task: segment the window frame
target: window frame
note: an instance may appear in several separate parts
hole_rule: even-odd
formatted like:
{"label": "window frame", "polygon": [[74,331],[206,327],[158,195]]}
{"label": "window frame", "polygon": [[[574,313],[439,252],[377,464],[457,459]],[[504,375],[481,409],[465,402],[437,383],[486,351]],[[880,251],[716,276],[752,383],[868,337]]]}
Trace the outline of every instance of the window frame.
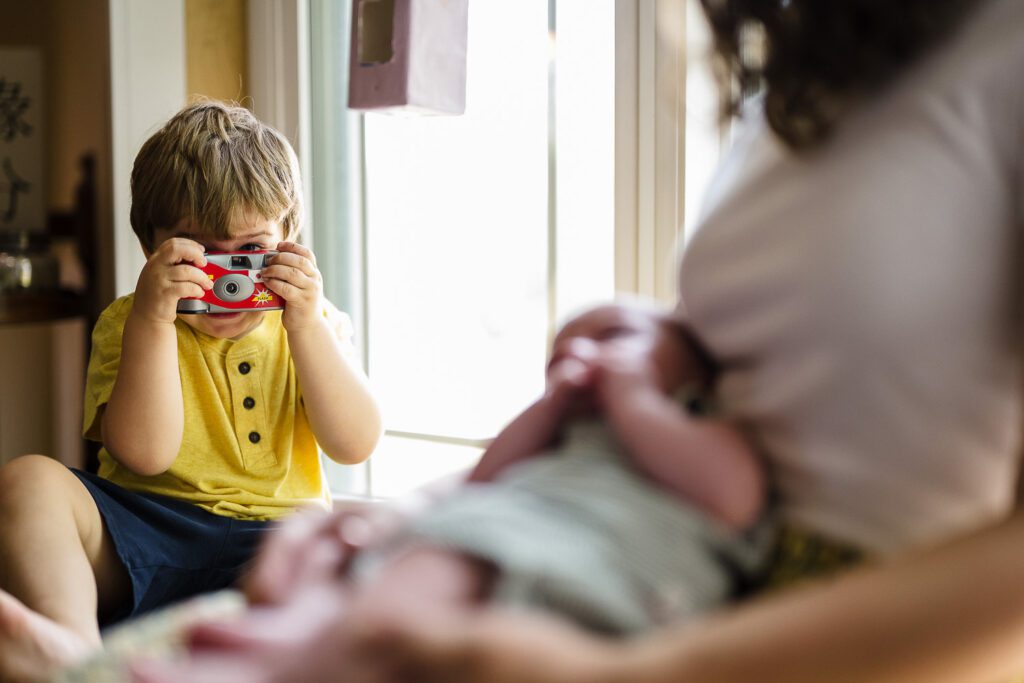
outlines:
{"label": "window frame", "polygon": [[652,297],[667,304],[675,301],[677,253],[684,223],[686,70],[686,0],[616,0],[616,291]]}
{"label": "window frame", "polygon": [[[365,164],[362,137],[362,115],[347,110],[348,41],[331,40],[332,35],[350,36],[352,0],[249,0],[249,59],[254,113],[284,133],[295,146],[306,182],[307,220],[303,241],[316,249],[322,261],[343,266],[324,273],[325,295],[353,318],[363,368],[367,367],[368,304],[367,300],[365,210],[363,179]],[[615,0],[615,97],[614,186],[615,292],[650,297],[671,305],[676,299],[677,252],[681,243],[685,212],[686,0]],[[373,496],[371,468],[365,463],[332,471],[332,484],[342,495]],[[487,441],[389,430],[388,436],[461,446],[485,447]],[[554,248],[549,265],[549,328],[554,331],[558,282]],[[549,153],[549,240],[556,234],[554,173],[557,159]],[[557,37],[556,0],[549,0],[549,28]],[[339,74],[312,87],[310,74],[330,71]]]}

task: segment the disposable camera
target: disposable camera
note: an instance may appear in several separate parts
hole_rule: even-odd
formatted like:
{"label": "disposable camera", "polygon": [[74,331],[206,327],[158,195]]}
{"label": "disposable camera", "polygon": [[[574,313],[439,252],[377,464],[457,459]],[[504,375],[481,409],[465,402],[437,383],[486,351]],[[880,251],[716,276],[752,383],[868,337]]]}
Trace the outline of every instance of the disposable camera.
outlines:
{"label": "disposable camera", "polygon": [[207,265],[201,269],[212,281],[213,287],[200,298],[184,298],[179,300],[177,308],[178,313],[230,313],[244,311],[283,309],[286,301],[268,288],[262,280],[261,271],[279,251],[264,251],[210,252],[205,254]]}

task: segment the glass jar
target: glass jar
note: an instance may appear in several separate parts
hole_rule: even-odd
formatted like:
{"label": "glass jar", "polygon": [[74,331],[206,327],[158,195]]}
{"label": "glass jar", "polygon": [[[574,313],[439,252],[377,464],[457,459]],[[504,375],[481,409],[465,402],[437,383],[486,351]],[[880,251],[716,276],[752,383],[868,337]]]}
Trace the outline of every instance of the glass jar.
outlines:
{"label": "glass jar", "polygon": [[27,231],[0,230],[0,292],[12,293],[30,291],[53,291],[59,288],[59,271],[57,259],[50,253],[48,240],[45,235]]}

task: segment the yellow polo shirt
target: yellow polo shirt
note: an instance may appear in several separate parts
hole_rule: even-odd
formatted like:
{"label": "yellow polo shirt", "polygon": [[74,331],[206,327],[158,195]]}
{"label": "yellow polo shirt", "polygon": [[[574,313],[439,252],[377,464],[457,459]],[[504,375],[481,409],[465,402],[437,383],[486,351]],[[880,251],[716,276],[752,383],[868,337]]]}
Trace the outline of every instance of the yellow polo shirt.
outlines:
{"label": "yellow polo shirt", "polygon": [[[167,472],[154,476],[140,476],[123,467],[104,448],[99,452],[100,476],[130,490],[154,493],[193,503],[215,514],[242,519],[265,520],[280,518],[300,506],[330,507],[330,497],[319,456],[319,450],[308,422],[280,311],[267,311],[258,327],[237,341],[211,337],[191,328],[179,319],[175,323],[184,409],[184,437],[177,457]],[[100,409],[109,399],[119,368],[123,328],[133,303],[133,294],[114,301],[101,315],[93,331],[91,355],[87,374],[84,413],[84,435],[91,440],[101,441]]]}

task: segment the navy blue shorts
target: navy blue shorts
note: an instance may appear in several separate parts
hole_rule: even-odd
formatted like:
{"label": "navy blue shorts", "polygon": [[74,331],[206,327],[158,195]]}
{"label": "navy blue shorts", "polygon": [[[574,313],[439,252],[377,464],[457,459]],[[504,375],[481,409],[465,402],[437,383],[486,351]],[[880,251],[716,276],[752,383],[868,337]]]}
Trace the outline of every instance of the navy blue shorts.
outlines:
{"label": "navy blue shorts", "polygon": [[256,551],[263,534],[274,522],[239,520],[210,513],[195,505],[155,494],[130,491],[90,473],[72,469],[93,497],[114,547],[130,578],[132,593],[131,603],[104,619],[104,626],[119,620],[202,593],[232,586]]}

